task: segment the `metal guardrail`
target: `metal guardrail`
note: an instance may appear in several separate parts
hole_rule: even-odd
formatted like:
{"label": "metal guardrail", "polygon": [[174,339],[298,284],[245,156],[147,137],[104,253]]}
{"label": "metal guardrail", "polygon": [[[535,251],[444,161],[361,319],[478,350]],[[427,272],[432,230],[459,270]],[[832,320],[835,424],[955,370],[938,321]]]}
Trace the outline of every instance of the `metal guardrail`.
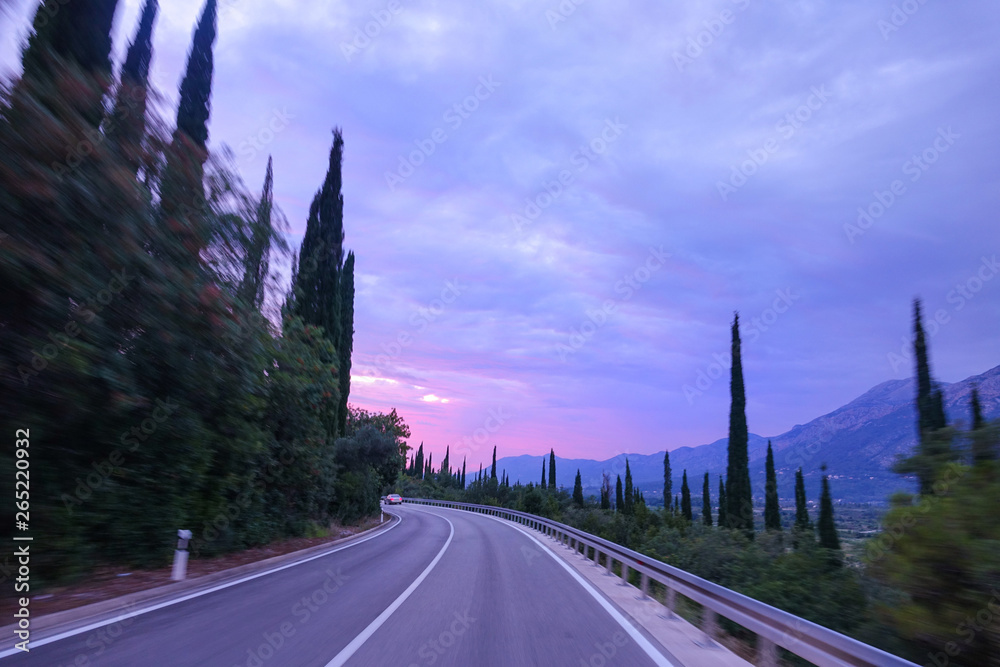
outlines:
{"label": "metal guardrail", "polygon": [[567,525],[523,512],[497,507],[445,501],[410,498],[403,498],[404,502],[444,507],[491,515],[525,525],[553,538],[580,553],[600,565],[603,559],[607,573],[611,574],[613,561],[620,563],[623,582],[627,584],[630,570],[639,571],[642,595],[648,596],[650,579],[666,587],[665,605],[674,613],[676,594],[679,593],[703,606],[702,628],[711,638],[718,633],[717,616],[724,617],[755,633],[758,638],[756,664],[762,667],[778,667],[777,645],[821,667],[834,666],[879,667],[919,667],[913,663],[839,633],[718,585],[662,562]]}

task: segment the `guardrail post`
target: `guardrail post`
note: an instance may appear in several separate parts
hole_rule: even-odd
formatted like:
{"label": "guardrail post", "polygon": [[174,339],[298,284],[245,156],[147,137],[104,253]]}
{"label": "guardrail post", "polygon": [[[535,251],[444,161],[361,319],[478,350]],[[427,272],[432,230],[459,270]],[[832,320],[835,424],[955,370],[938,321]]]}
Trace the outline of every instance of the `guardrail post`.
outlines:
{"label": "guardrail post", "polygon": [[666,590],[665,605],[671,613],[676,613],[676,590],[668,586]]}
{"label": "guardrail post", "polygon": [[593,548],[593,559],[595,566],[599,566],[599,553],[598,549],[596,545],[594,545]]}
{"label": "guardrail post", "polygon": [[622,585],[628,585],[629,572],[630,568],[625,562],[621,562],[621,571]]}
{"label": "guardrail post", "polygon": [[702,625],[702,630],[710,639],[715,640],[718,633],[718,617],[716,612],[706,607],[703,608]]}
{"label": "guardrail post", "polygon": [[644,600],[649,598],[649,575],[642,571],[640,579],[641,581],[641,587],[642,599]]}
{"label": "guardrail post", "polygon": [[606,560],[606,575],[612,575],[612,558],[610,553],[605,554]]}
{"label": "guardrail post", "polygon": [[778,667],[778,658],[776,645],[770,640],[758,634],[757,639],[757,663],[758,667]]}

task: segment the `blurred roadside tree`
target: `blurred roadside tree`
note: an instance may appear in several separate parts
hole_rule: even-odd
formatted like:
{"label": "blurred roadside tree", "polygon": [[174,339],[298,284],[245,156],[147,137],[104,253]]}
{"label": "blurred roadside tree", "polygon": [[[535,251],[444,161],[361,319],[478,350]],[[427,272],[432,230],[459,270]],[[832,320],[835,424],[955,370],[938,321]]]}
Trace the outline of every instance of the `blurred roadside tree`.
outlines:
{"label": "blurred roadside tree", "polygon": [[1000,501],[1000,462],[986,461],[971,467],[951,463],[942,468],[933,485],[933,496],[929,498],[901,494],[893,499],[893,508],[885,518],[885,553],[869,565],[872,574],[895,589],[906,593],[906,598],[878,610],[904,639],[920,645],[934,664],[969,665],[1000,665],[1000,632],[996,629],[1000,615],[1000,549],[1000,524],[991,520]]}

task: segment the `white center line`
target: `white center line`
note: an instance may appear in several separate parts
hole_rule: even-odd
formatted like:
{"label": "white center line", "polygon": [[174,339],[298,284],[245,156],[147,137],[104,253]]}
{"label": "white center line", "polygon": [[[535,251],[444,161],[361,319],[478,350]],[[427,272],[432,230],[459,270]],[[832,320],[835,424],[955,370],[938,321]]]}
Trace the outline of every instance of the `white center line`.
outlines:
{"label": "white center line", "polygon": [[450,533],[444,545],[436,556],[427,567],[395,601],[391,604],[357,636],[335,657],[325,667],[342,667],[406,600],[434,568],[443,556],[451,542],[455,532],[453,523],[445,517],[429,512],[425,512],[443,519],[449,524]]}

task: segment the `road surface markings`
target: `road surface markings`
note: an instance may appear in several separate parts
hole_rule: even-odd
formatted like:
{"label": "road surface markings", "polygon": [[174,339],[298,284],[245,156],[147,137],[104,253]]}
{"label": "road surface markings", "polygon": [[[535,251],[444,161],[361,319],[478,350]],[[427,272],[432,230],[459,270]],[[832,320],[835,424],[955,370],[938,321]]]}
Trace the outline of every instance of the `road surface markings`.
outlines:
{"label": "road surface markings", "polygon": [[[613,619],[619,624],[658,667],[678,667],[661,654],[645,636],[636,628],[608,601],[588,582],[568,564],[541,542],[519,525],[487,514],[478,515],[495,520],[520,532],[539,546],[560,566],[590,594]],[[451,508],[439,507],[439,509],[453,509],[453,511],[465,511]]]}
{"label": "road surface markings", "polygon": [[453,523],[445,517],[428,512],[423,512],[443,519],[449,524],[450,533],[444,545],[436,556],[427,567],[395,601],[388,607],[335,657],[325,667],[342,667],[361,647],[405,601],[431,572],[443,556],[451,542],[455,532]]}

